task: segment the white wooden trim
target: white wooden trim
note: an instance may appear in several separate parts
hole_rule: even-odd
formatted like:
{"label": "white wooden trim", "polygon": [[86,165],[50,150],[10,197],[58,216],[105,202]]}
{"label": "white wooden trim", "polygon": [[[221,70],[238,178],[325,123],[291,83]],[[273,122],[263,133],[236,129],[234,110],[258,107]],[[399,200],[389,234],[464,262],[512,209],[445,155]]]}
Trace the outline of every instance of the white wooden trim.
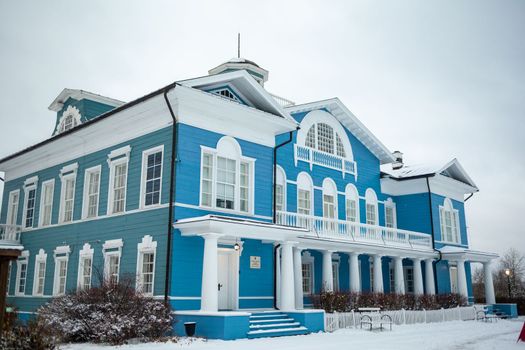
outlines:
{"label": "white wooden trim", "polygon": [[[160,205],[162,202],[163,175],[164,161],[164,144],[145,150],[142,153],[141,178],[140,187],[140,195],[139,208],[143,209],[147,207],[152,207]],[[161,169],[160,178],[159,199],[159,203],[147,205],[145,203],[145,196],[147,172],[147,159],[149,155],[157,153],[157,152],[161,152]]]}
{"label": "white wooden trim", "polygon": [[[27,289],[27,282],[29,263],[29,252],[28,250],[24,250],[18,258],[17,261],[17,268],[15,286],[15,291],[14,295],[16,296],[20,296],[25,295],[25,293]],[[26,268],[24,286],[24,290],[23,292],[19,292],[21,273],[21,266],[22,264],[26,264]]]}
{"label": "white wooden trim", "polygon": [[98,216],[100,201],[100,185],[102,178],[101,164],[96,166],[92,167],[86,169],[84,175],[83,195],[82,208],[82,219],[87,219],[88,212],[89,208],[89,196],[88,198],[90,176],[93,174],[98,172],[99,176],[98,186],[97,191],[97,207],[95,216],[93,218],[99,217]]}
{"label": "white wooden trim", "polygon": [[[45,283],[47,264],[47,255],[43,249],[40,249],[38,254],[36,255],[35,256],[34,277],[33,282],[33,288],[32,295],[35,296],[43,296],[45,287]],[[42,290],[42,293],[38,293],[39,273],[38,265],[42,262],[44,263],[44,282]]]}
{"label": "white wooden trim", "polygon": [[[49,226],[51,224],[53,215],[54,194],[55,190],[55,179],[51,179],[49,180],[43,181],[41,186],[40,203],[39,215],[38,226],[39,227]],[[50,217],[49,224],[47,225],[43,225],[43,221],[44,217],[43,213],[45,204],[45,189],[47,186],[51,186],[51,202],[50,207],[51,205],[50,213]]]}
{"label": "white wooden trim", "polygon": [[154,258],[153,261],[152,290],[152,291],[148,293],[143,293],[148,296],[153,296],[155,285],[156,264],[157,256],[156,251],[157,245],[157,241],[153,241],[153,237],[149,235],[145,235],[140,243],[137,244],[137,250],[136,285],[136,289],[141,291],[142,287],[141,284],[143,269],[142,271],[143,263],[143,255],[146,253],[153,253]]}
{"label": "white wooden trim", "polygon": [[[111,152],[108,156],[108,164],[110,169],[109,176],[108,188],[107,215],[113,215],[127,212],[126,211],[127,199],[127,194],[129,175],[129,154],[131,147],[127,146],[116,150]],[[118,213],[113,213],[114,207],[114,186],[115,166],[126,163],[126,177],[124,187],[124,196],[123,211]],[[112,157],[125,155],[121,157],[116,159],[112,159]]]}
{"label": "white wooden trim", "polygon": [[[20,202],[20,189],[17,189],[9,192],[8,203],[7,213],[6,222],[9,225],[17,225],[18,214]],[[11,222],[10,217],[11,219],[13,209],[12,205],[13,203],[12,198],[16,193],[18,196],[18,200],[16,204],[16,212],[14,216],[14,222]]]}
{"label": "white wooden trim", "polygon": [[93,264],[94,250],[89,243],[84,243],[82,250],[79,251],[79,258],[77,278],[77,289],[87,288],[83,284],[83,280],[84,274],[83,276],[84,260],[87,259],[91,259],[90,278],[90,288],[92,284],[93,268]]}

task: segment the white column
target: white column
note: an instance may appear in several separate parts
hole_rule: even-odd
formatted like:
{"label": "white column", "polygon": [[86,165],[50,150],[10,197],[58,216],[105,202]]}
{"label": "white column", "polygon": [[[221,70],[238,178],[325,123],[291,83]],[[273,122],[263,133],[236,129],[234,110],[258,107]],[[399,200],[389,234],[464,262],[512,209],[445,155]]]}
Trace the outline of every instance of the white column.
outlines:
{"label": "white column", "polygon": [[282,248],[281,255],[281,299],[280,306],[281,310],[294,310],[295,308],[294,278],[293,259],[293,242],[284,242],[280,244]]}
{"label": "white column", "polygon": [[429,295],[434,295],[435,293],[434,268],[433,270],[433,259],[426,259],[425,262],[425,280],[426,294]]}
{"label": "white column", "polygon": [[420,295],[424,294],[423,280],[421,264],[421,259],[419,258],[414,258],[413,261],[414,286],[414,294],[416,295]]}
{"label": "white column", "polygon": [[281,307],[281,246],[276,249],[276,300],[276,306],[279,310]]}
{"label": "white column", "polygon": [[301,255],[302,249],[298,248],[294,248],[293,253],[294,275],[294,280],[295,302],[295,309],[303,309],[304,305],[303,304],[303,297],[302,274],[302,257]]}
{"label": "white column", "polygon": [[329,292],[333,291],[333,281],[332,258],[332,251],[323,251],[322,270],[322,289],[325,291]]}
{"label": "white column", "polygon": [[383,284],[382,263],[381,256],[379,255],[374,255],[373,258],[373,280],[374,284],[373,287],[373,291],[376,293],[383,293],[384,291]]}
{"label": "white column", "polygon": [[491,266],[491,261],[483,263],[484,271],[484,276],[485,294],[486,304],[495,304],[495,296]]}
{"label": "white column", "polygon": [[359,254],[355,252],[351,252],[350,254],[349,252],[349,259],[350,281],[350,291],[356,293],[360,293],[361,291],[361,283],[359,269],[359,265],[358,258]]}
{"label": "white column", "polygon": [[395,289],[395,293],[400,294],[405,294],[405,283],[403,267],[403,258],[401,257],[394,257],[394,269]]}
{"label": "white column", "polygon": [[467,281],[466,277],[465,264],[465,260],[460,258],[457,262],[458,280],[458,290],[461,295],[468,299]]}
{"label": "white column", "polygon": [[203,265],[202,278],[201,301],[201,311],[215,312],[218,311],[218,260],[217,243],[220,235],[212,233],[201,235],[204,239],[204,246]]}

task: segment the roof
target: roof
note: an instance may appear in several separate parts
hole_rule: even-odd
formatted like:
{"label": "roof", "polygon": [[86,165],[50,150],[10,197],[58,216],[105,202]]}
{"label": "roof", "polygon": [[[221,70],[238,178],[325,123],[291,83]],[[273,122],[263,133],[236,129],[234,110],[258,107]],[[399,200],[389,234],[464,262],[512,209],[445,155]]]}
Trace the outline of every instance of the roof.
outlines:
{"label": "roof", "polygon": [[68,98],[72,98],[78,100],[86,99],[85,98],[111,106],[118,107],[125,104],[125,102],[104,96],[86,91],[78,89],[73,89],[65,88],[53,101],[48,108],[49,110],[57,112],[61,109]]}
{"label": "roof", "polygon": [[367,128],[363,124],[338,98],[333,98],[331,99],[323,100],[304,104],[287,107],[285,108],[289,113],[296,113],[306,111],[310,111],[316,109],[325,108],[337,119],[362,143],[380,160],[381,164],[391,163],[396,160],[392,154],[382,142]]}
{"label": "roof", "polygon": [[429,164],[409,165],[405,165],[399,169],[394,169],[389,165],[381,165],[381,172],[395,179],[407,179],[431,175],[440,174],[464,183],[477,189],[478,187],[464,169],[456,158],[445,164]]}
{"label": "roof", "polygon": [[456,246],[446,245],[438,249],[444,257],[449,259],[452,258],[463,259],[474,262],[488,262],[494,259],[498,258],[498,254],[495,253],[478,251]]}

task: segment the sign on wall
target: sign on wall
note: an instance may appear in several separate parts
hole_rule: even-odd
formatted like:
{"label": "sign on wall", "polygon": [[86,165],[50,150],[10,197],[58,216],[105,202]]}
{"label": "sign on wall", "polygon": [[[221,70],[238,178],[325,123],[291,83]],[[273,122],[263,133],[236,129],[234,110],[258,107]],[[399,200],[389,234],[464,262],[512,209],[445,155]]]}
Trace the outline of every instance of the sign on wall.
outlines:
{"label": "sign on wall", "polygon": [[250,268],[253,269],[260,269],[261,267],[261,257],[259,256],[250,256]]}

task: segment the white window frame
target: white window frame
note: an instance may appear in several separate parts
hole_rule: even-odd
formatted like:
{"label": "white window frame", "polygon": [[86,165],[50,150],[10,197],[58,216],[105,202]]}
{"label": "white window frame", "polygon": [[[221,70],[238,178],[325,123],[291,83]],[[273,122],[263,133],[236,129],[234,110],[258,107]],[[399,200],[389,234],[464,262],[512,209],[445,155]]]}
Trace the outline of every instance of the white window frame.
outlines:
{"label": "white window frame", "polygon": [[[345,217],[346,221],[360,223],[359,206],[360,205],[359,200],[359,194],[357,189],[353,184],[349,184],[346,186],[345,193]],[[355,203],[355,221],[350,220],[349,215],[349,201],[354,201]]]}
{"label": "white window frame", "polygon": [[113,240],[109,240],[104,243],[102,248],[103,252],[104,262],[104,271],[103,275],[106,283],[110,281],[110,258],[114,256],[118,256],[118,267],[116,283],[120,280],[121,262],[122,255],[123,239],[115,239]]}
{"label": "white window frame", "polygon": [[[388,198],[384,203],[385,224],[385,227],[394,229],[397,228],[397,221],[396,204],[397,203],[393,202],[392,198]],[[392,211],[392,218],[393,222],[391,227],[388,226],[387,219],[387,209],[391,209]]]}
{"label": "white window frame", "polygon": [[[285,212],[287,211],[287,185],[286,174],[284,170],[281,166],[277,165],[276,168],[276,193],[274,194],[276,197],[276,210]],[[282,203],[279,204],[277,196],[277,186],[281,186],[282,192],[281,197]],[[277,208],[280,204],[281,208],[282,209],[278,210]]]}
{"label": "white window frame", "polygon": [[[69,255],[71,251],[70,247],[66,245],[67,246],[58,246],[54,251],[54,261],[55,265],[54,269],[53,288],[53,296],[59,296],[64,295],[67,291],[67,278],[69,266]],[[64,279],[64,290],[60,292],[60,263],[65,261],[66,267]]]}
{"label": "white window frame", "polygon": [[[334,181],[328,177],[323,180],[322,192],[323,212],[323,217],[330,220],[338,220],[338,194],[337,187]],[[326,208],[333,205],[333,216],[329,216]],[[333,198],[333,202],[332,203],[325,201],[326,197],[324,196],[329,196]]]}
{"label": "white window frame", "polygon": [[310,193],[309,199],[310,205],[309,212],[308,214],[300,213],[302,215],[306,215],[313,216],[315,212],[314,211],[314,190],[313,183],[312,179],[309,174],[305,172],[298,173],[297,182],[297,211],[299,214],[299,209],[308,209],[306,208],[299,208],[299,191],[306,191]]}
{"label": "white window frame", "polygon": [[[143,208],[159,206],[162,202],[163,173],[164,163],[164,145],[160,145],[146,150],[142,152],[142,170],[141,174],[140,197],[140,207]],[[160,176],[159,179],[160,183],[159,192],[159,202],[147,205],[145,204],[146,198],[146,192],[147,170],[147,160],[149,155],[154,154],[160,152],[161,154]]]}
{"label": "white window frame", "polygon": [[[127,195],[129,175],[129,163],[131,148],[132,147],[128,145],[112,151],[108,155],[107,163],[110,169],[109,176],[108,194],[107,211],[107,215],[117,215],[122,214],[126,212]],[[114,213],[114,188],[115,166],[126,163],[126,180],[124,186],[124,194],[123,211]]]}
{"label": "white window frame", "polygon": [[[83,290],[91,288],[92,283],[93,271],[93,264],[94,250],[89,243],[84,243],[82,250],[79,251],[79,260],[77,278],[77,290]],[[90,283],[86,286],[84,283],[84,270],[85,262],[88,258],[90,261],[90,273],[89,277]]]}
{"label": "white window frame", "polygon": [[[73,163],[62,168],[60,172],[61,185],[60,198],[59,219],[59,223],[70,223],[74,221],[74,214],[76,186],[76,180],[78,167],[78,163]],[[65,213],[66,185],[68,180],[73,180],[73,192],[71,212],[71,220],[65,220]]]}
{"label": "white window frame", "polygon": [[[35,227],[36,214],[37,202],[37,194],[38,180],[38,176],[34,176],[25,180],[23,188],[24,190],[24,200],[22,220],[22,227],[26,230]],[[33,211],[31,221],[31,225],[26,227],[27,214],[29,197],[29,193],[34,190],[33,206],[32,211]]]}
{"label": "white window frame", "polygon": [[[200,178],[199,203],[200,207],[219,211],[234,212],[243,215],[254,215],[254,201],[255,167],[256,158],[242,156],[242,150],[239,144],[233,137],[228,136],[224,136],[218,141],[215,149],[205,146],[201,146]],[[235,161],[234,205],[233,209],[217,207],[217,183],[218,157]],[[203,163],[205,154],[209,154],[212,158],[212,174],[211,185],[212,189],[211,198],[211,206],[205,205],[202,200],[203,196],[202,175]],[[242,211],[240,207],[241,203],[241,162],[248,164],[248,211]]]}
{"label": "white window frame", "polygon": [[[83,193],[82,214],[83,219],[89,219],[98,217],[100,204],[100,193],[101,173],[102,175],[101,169],[101,165],[96,165],[98,166],[91,167],[85,170],[84,177]],[[96,211],[95,216],[89,216],[89,189],[91,176],[98,173],[99,178],[98,181],[97,192]]]}
{"label": "white window frame", "polygon": [[[64,110],[57,126],[57,128],[55,134],[59,134],[60,133],[65,132],[74,128],[81,124],[81,117],[79,109],[71,105],[69,105],[65,111]],[[72,117],[72,124],[71,128],[65,129],[65,121],[66,121],[68,117]]]}
{"label": "white window frame", "polygon": [[[20,202],[20,189],[18,189],[9,192],[9,198],[7,211],[6,224],[9,225],[17,225],[18,214]],[[14,202],[13,198],[15,194],[18,196],[17,200],[18,201]]]}
{"label": "white window frame", "polygon": [[[449,198],[445,198],[443,204],[439,206],[440,229],[441,231],[441,241],[456,244],[461,244],[461,236],[459,214],[459,210],[454,208],[452,202]],[[451,222],[451,232],[452,238],[450,241],[447,237],[446,232],[446,222],[445,217],[447,213],[449,213]]]}
{"label": "white window frame", "polygon": [[[32,296],[43,296],[45,289],[45,283],[47,263],[47,255],[43,249],[40,249],[38,254],[35,257],[34,275],[33,284],[33,289]],[[40,274],[40,270],[39,268],[40,264],[44,264],[44,269],[42,277]],[[40,280],[42,280],[42,291],[38,292]]]}
{"label": "white window frame", "polygon": [[[42,185],[40,197],[39,222],[37,226],[42,227],[48,226],[52,224],[53,207],[54,197],[55,183],[55,179],[52,179],[42,182]],[[50,203],[45,203],[46,197],[45,199],[46,189],[50,187],[51,195],[51,199]],[[45,207],[49,205],[49,223],[45,223]]]}
{"label": "white window frame", "polygon": [[[310,266],[311,274],[310,282],[308,285],[308,289],[310,290],[305,291],[303,288],[303,294],[306,295],[311,295],[315,293],[315,270],[314,257],[307,251],[302,254],[302,258],[301,271],[303,271],[302,265],[308,265]],[[302,274],[302,287],[304,284],[304,274]]]}
{"label": "white window frame", "polygon": [[[365,198],[366,203],[365,206],[366,220],[366,224],[371,225],[375,225],[375,226],[379,225],[378,205],[378,201],[377,196],[374,190],[370,188],[369,187],[366,191]],[[374,223],[369,223],[368,207],[371,205],[375,206],[374,207],[374,212],[375,218]]]}
{"label": "white window frame", "polygon": [[[156,255],[157,242],[153,240],[153,236],[147,235],[142,238],[142,242],[137,245],[137,268],[136,289],[141,292],[145,295],[149,296],[153,296],[155,285],[155,274],[157,254]],[[143,259],[144,255],[149,253],[153,253],[153,268],[152,279],[151,283],[152,287],[151,292],[144,292],[142,286],[143,288]]]}
{"label": "white window frame", "polygon": [[[21,254],[17,260],[17,270],[16,274],[15,291],[15,296],[24,296],[27,288],[27,280],[29,265],[29,252],[30,251],[26,250],[21,253]],[[26,266],[25,270],[24,285],[24,289],[21,293],[19,290],[20,288],[21,276],[21,268],[22,264]]]}

